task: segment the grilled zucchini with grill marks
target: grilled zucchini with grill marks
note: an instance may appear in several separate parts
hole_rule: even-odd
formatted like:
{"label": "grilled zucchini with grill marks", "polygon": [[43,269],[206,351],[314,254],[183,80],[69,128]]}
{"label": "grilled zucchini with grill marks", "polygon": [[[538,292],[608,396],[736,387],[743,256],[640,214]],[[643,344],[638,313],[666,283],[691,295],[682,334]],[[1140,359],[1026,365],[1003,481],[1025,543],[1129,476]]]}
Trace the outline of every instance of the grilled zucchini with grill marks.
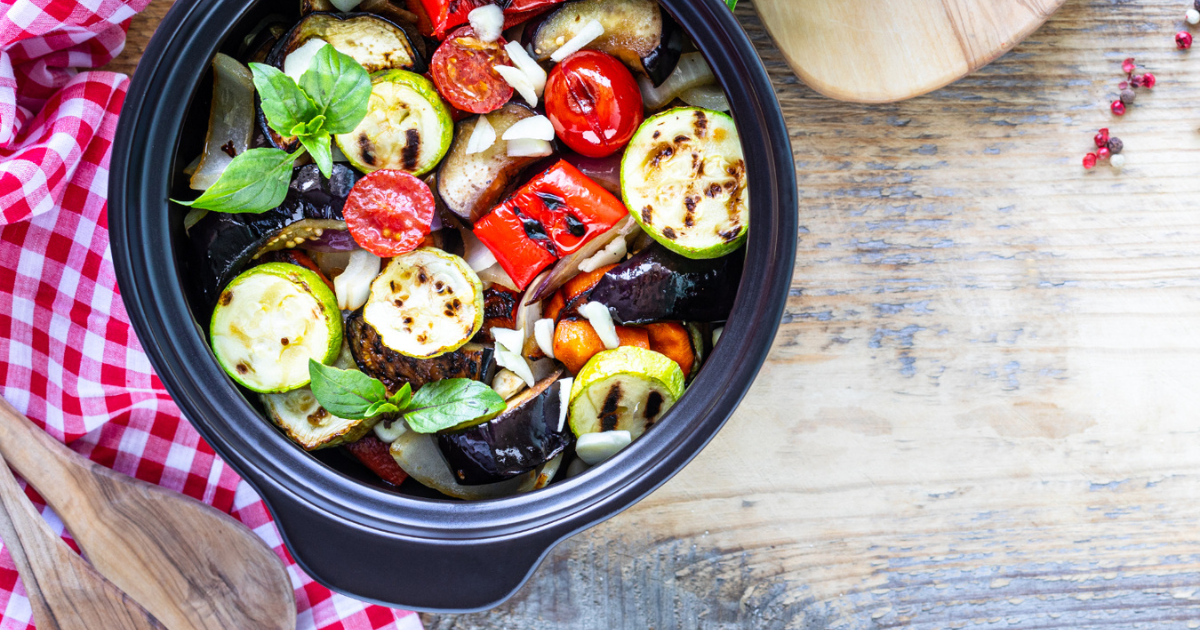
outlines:
{"label": "grilled zucchini with grill marks", "polygon": [[453,123],[448,109],[439,95],[433,83],[421,75],[402,70],[393,70],[374,74],[367,114],[353,131],[335,136],[337,145],[353,166],[365,172],[387,169],[403,170],[415,175],[421,175],[433,169],[448,151],[453,135]]}
{"label": "grilled zucchini with grill marks", "polygon": [[462,258],[434,248],[422,248],[391,259],[385,269],[372,283],[368,299],[363,309],[363,319],[378,333],[380,343],[399,354],[420,359],[432,358],[458,349],[468,342],[481,328],[484,314],[483,291],[479,278]]}
{"label": "grilled zucchini with grill marks", "polygon": [[378,331],[366,322],[360,310],[351,314],[345,323],[345,335],[358,369],[369,375],[378,379],[392,392],[398,391],[406,382],[415,391],[427,383],[454,378],[465,378],[490,383],[497,369],[494,359],[494,351],[491,347],[476,343],[468,343],[455,351],[446,353],[430,359],[419,359],[403,355],[385,346]]}
{"label": "grilled zucchini with grill marks", "polygon": [[[306,386],[289,392],[276,394],[262,394],[261,399],[269,417],[291,439],[307,451],[336,446],[356,441],[366,435],[378,421],[379,417],[358,420],[342,418],[332,415],[318,403],[310,387]],[[343,369],[356,369],[348,346],[344,345],[334,366]]]}
{"label": "grilled zucchini with grill marks", "polygon": [[746,239],[749,216],[749,204],[745,165],[740,141],[732,119],[728,114],[698,108],[674,108],[647,119],[639,128],[626,149],[621,166],[621,184],[623,199],[630,212],[647,233],[666,247],[689,258],[702,259],[724,256],[737,249]]}

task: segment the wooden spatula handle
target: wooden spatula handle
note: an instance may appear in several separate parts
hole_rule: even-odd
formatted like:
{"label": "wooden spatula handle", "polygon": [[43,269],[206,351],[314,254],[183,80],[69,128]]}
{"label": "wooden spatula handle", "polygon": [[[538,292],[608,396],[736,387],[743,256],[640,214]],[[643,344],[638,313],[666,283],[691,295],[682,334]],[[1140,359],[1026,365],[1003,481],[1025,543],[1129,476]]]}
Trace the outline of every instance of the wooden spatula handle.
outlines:
{"label": "wooden spatula handle", "polygon": [[31,484],[52,504],[58,502],[51,498],[57,488],[62,488],[71,482],[72,477],[66,462],[71,453],[70,449],[34,425],[29,419],[14,408],[4,399],[0,397],[0,454]]}

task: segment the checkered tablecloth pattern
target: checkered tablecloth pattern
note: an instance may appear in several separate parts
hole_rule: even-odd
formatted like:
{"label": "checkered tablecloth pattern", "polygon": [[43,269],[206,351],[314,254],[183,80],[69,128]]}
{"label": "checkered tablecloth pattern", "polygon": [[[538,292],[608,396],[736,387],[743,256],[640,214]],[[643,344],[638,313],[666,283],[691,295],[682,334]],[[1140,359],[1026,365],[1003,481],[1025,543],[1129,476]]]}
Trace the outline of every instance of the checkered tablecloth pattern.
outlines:
{"label": "checkered tablecloth pattern", "polygon": [[[289,567],[302,629],[421,629],[419,617],[412,612],[368,605],[334,593],[310,580],[289,557],[261,500],[213,451],[182,416],[156,377],[130,325],[116,285],[107,227],[107,179],[112,140],[129,81],[124,75],[86,70],[103,66],[122,50],[130,18],[149,0],[0,0],[0,395],[74,450],[104,465],[204,501],[244,522],[277,551]],[[33,628],[31,609],[6,549],[0,552],[0,630]],[[63,525],[32,491],[28,491],[53,527],[63,533]]]}

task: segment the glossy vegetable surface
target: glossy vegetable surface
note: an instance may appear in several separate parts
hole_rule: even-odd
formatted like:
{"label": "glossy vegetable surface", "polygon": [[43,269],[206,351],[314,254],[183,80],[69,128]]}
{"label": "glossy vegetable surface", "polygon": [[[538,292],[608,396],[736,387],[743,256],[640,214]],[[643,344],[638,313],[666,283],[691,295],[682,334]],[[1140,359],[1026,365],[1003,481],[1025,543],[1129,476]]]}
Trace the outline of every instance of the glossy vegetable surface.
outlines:
{"label": "glossy vegetable surface", "polygon": [[471,117],[457,123],[453,145],[439,166],[437,190],[448,210],[471,226],[499,203],[504,194],[519,183],[518,179],[524,169],[540,158],[534,157],[508,156],[506,142],[499,139],[514,123],[535,115],[534,111],[522,104],[510,102],[497,110],[485,116],[497,139],[487,149],[471,154],[467,153],[468,143],[482,117]]}
{"label": "glossy vegetable surface", "polygon": [[347,225],[356,242],[378,257],[391,257],[406,253],[418,247],[429,233],[436,207],[433,194],[423,181],[403,171],[381,170],[366,175],[355,184],[345,203],[344,214]]}
{"label": "glossy vegetable surface", "polygon": [[571,438],[571,433],[565,422],[560,425],[560,399],[558,378],[561,372],[549,376],[510,400],[507,409],[495,418],[473,427],[439,434],[437,438],[439,446],[457,480],[464,485],[478,485],[502,481],[532,469],[555,457],[565,449]]}
{"label": "glossy vegetable surface", "polygon": [[743,257],[740,251],[718,259],[696,260],[685,257],[655,243],[605,274],[590,294],[590,299],[606,305],[617,323],[636,324],[667,320],[680,320],[713,322],[727,319],[737,293],[742,274]]}
{"label": "glossy vegetable surface", "polygon": [[545,104],[547,115],[554,126],[557,136],[572,149],[582,155],[595,158],[605,157],[618,151],[627,144],[643,120],[643,105],[638,86],[629,70],[611,55],[593,50],[585,50],[573,54],[557,65],[550,74],[546,85]]}
{"label": "glossy vegetable surface", "polygon": [[496,370],[493,348],[480,344],[469,343],[454,351],[443,354],[433,359],[415,359],[398,353],[384,345],[377,331],[363,319],[361,311],[356,311],[347,318],[345,326],[345,338],[358,368],[365,373],[382,381],[389,391],[397,391],[407,382],[414,390],[429,382],[453,378],[465,378],[490,383]]}
{"label": "glossy vegetable surface", "polygon": [[683,34],[677,23],[653,0],[576,0],[563,5],[548,16],[537,28],[531,41],[536,59],[546,61],[564,43],[573,37],[593,19],[603,26],[604,34],[589,44],[587,48],[603,51],[618,58],[632,70],[648,77],[657,85],[663,82],[675,67],[683,48]]}

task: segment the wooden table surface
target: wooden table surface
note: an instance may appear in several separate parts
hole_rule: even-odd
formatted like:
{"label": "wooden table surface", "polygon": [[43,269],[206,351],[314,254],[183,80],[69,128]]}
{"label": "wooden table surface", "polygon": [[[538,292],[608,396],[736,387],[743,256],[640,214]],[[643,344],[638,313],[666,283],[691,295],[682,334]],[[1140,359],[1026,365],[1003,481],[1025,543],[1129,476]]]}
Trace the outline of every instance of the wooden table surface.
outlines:
{"label": "wooden table surface", "polygon": [[[1047,25],[995,64],[947,88],[908,103],[882,106],[847,105],[818,96],[793,78],[746,0],[736,12],[759,48],[789,118],[800,189],[800,241],[791,296],[772,354],[741,408],[707,449],[678,476],[631,510],[560,545],[513,600],[489,613],[424,618],[432,629],[641,629],[1106,628],[1200,628],[1200,167],[1200,49],[1182,54],[1172,44],[1189,0],[1071,0]],[[1137,56],[1160,80],[1122,119],[1108,113],[1125,56]],[[1097,128],[1106,126],[1125,141],[1128,166],[1123,173],[1079,166]],[[127,52],[111,66],[130,71],[169,1],[156,0],[133,24]]]}

